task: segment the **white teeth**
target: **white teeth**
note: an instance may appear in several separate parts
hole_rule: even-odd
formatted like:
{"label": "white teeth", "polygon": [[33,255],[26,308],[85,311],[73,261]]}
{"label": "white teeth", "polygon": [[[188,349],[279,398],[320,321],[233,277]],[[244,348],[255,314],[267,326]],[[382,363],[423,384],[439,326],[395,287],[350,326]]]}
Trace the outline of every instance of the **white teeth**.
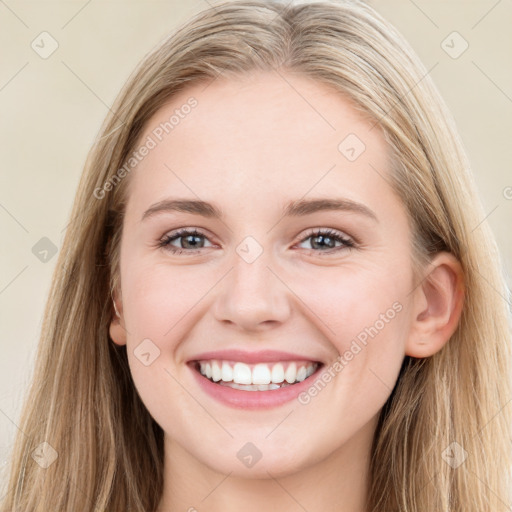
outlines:
{"label": "white teeth", "polygon": [[298,371],[297,370],[296,380],[300,382],[301,381],[302,381],[306,378],[307,372],[306,367],[302,366],[304,367],[300,367]]}
{"label": "white teeth", "polygon": [[273,366],[272,371],[271,379],[273,383],[282,383],[284,380],[284,369],[282,363],[278,363]]}
{"label": "white teeth", "polygon": [[252,384],[260,384],[264,385],[266,384],[270,384],[271,380],[271,373],[267,365],[263,364],[258,364],[253,368],[252,375]]}
{"label": "white teeth", "polygon": [[252,379],[251,370],[249,366],[243,363],[238,362],[234,365],[233,372],[233,382],[240,384],[253,384]]}
{"label": "white teeth", "polygon": [[211,373],[212,371],[212,376],[211,376],[213,381],[216,382],[220,381],[222,377],[222,373],[219,365],[217,361],[213,361],[212,364]]}
{"label": "white teeth", "polygon": [[231,366],[226,362],[224,361],[222,364],[222,381],[226,382],[230,382],[233,381],[233,370]]}
{"label": "white teeth", "polygon": [[214,382],[224,385],[232,382],[232,387],[236,389],[253,390],[262,390],[276,389],[302,381],[314,373],[318,366],[318,363],[306,363],[300,362],[280,363],[259,363],[255,365],[250,365],[240,362],[235,363],[226,361],[211,360],[199,362],[200,373]]}
{"label": "white teeth", "polygon": [[285,379],[288,383],[292,383],[296,381],[297,372],[295,363],[291,363],[288,367],[285,373]]}
{"label": "white teeth", "polygon": [[211,378],[212,374],[212,370],[211,365],[210,363],[201,363],[200,365],[200,369],[201,373],[207,377],[207,378]]}
{"label": "white teeth", "polygon": [[250,385],[241,385],[231,382],[222,382],[218,383],[224,386],[246,391],[265,391],[279,389],[282,387],[278,384],[271,383],[267,385],[263,384],[257,385],[254,384]]}

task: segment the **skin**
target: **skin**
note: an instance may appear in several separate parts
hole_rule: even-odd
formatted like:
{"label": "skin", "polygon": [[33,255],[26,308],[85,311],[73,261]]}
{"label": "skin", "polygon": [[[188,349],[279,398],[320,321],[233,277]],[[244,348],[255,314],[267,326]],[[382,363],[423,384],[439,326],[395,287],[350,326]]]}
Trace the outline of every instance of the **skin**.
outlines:
{"label": "skin", "polygon": [[[462,272],[458,261],[449,253],[439,253],[425,270],[426,279],[419,284],[413,280],[410,245],[411,235],[406,210],[385,179],[390,173],[389,151],[382,133],[370,125],[346,100],[326,86],[298,75],[257,72],[239,79],[218,79],[209,85],[197,84],[181,92],[153,116],[140,140],[144,139],[193,95],[199,103],[131,172],[121,247],[121,287],[113,295],[120,317],[113,317],[109,333],[115,343],[126,346],[134,382],[146,407],[165,432],[165,487],[158,511],[201,510],[228,512],[238,510],[325,511],[364,512],[369,454],[378,415],[396,381],[404,356],[427,357],[441,349],[456,329],[462,306]],[[185,361],[206,350],[240,348],[250,351],[273,349],[304,354],[329,365],[348,350],[356,336],[398,302],[403,307],[306,406],[296,401],[265,410],[240,410],[218,403],[202,391]],[[282,217],[282,207],[291,200],[332,197],[353,199],[372,209],[379,222],[355,212],[325,210],[301,217]],[[140,221],[145,211],[157,202],[170,197],[205,200],[221,208],[226,217],[221,221],[186,212],[162,212]],[[172,246],[190,253],[173,254],[157,241],[181,228],[196,228],[204,234],[193,247],[183,238],[174,239]],[[349,133],[355,133],[367,148],[355,161],[349,161],[337,148]],[[264,252],[250,264],[235,250],[246,236],[255,238]],[[349,249],[311,235],[315,229],[330,229],[360,244]],[[148,337],[161,354],[146,367],[133,352]],[[236,453],[249,441],[263,454],[250,469],[240,462]]]}

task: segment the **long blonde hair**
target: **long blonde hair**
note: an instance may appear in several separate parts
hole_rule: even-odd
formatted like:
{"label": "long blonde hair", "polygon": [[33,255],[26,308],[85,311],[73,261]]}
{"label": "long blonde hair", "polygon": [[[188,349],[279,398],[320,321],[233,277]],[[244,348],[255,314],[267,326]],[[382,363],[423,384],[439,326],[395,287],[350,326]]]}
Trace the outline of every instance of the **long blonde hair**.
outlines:
{"label": "long blonde hair", "polygon": [[[149,512],[158,506],[163,486],[163,433],[141,402],[132,381],[125,348],[113,344],[107,331],[113,314],[110,290],[119,284],[119,245],[129,177],[113,182],[136,145],[149,118],[177,92],[194,83],[244,74],[254,70],[293,71],[334,87],[382,131],[394,155],[391,183],[406,207],[414,235],[413,253],[415,267],[420,269],[436,251],[448,250],[460,260],[465,276],[466,295],[461,320],[454,335],[440,352],[426,359],[405,358],[397,383],[381,414],[372,449],[368,512],[497,512],[510,506],[510,401],[510,313],[505,299],[508,295],[497,245],[487,224],[455,123],[422,63],[402,36],[371,7],[360,1],[282,3],[246,0],[219,3],[198,14],[146,56],[118,96],[87,159],[56,268],[46,308],[33,379],[21,416],[1,512],[102,510]],[[56,452],[57,459],[45,469],[32,454],[45,442],[46,461]],[[450,463],[455,452],[466,459],[459,465]],[[105,192],[107,181],[115,184]]]}

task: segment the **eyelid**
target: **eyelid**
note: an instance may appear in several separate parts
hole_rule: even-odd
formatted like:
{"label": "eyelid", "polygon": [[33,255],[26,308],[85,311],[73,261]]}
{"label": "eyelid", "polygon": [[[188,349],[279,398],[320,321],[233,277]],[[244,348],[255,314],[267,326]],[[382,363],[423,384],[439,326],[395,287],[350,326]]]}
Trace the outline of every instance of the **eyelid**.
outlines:
{"label": "eyelid", "polygon": [[[216,243],[209,239],[214,237],[201,228],[192,226],[188,227],[184,227],[173,230],[167,232],[161,237],[157,240],[157,245],[165,249],[170,243],[164,244],[164,242],[181,238],[190,235],[194,235],[201,236],[210,241],[210,243],[214,244]],[[181,249],[181,251],[192,253],[194,252],[193,248],[192,250]],[[201,248],[195,251],[197,251],[204,248]],[[180,249],[176,248],[178,251]]]}
{"label": "eyelid", "polygon": [[298,240],[300,242],[316,234],[322,234],[329,233],[335,235],[339,238],[342,238],[355,244],[353,245],[358,245],[358,240],[354,237],[343,231],[334,228],[322,227],[318,227],[316,228],[311,228],[304,233]]}
{"label": "eyelid", "polygon": [[342,245],[324,250],[304,249],[310,254],[318,255],[326,257],[336,255],[336,256],[351,250],[359,248],[359,244],[352,236],[348,235],[343,232],[333,228],[327,228],[314,228],[310,230],[303,235],[301,237],[295,245],[302,243],[313,237],[318,236],[330,237],[336,239],[335,241]]}
{"label": "eyelid", "polygon": [[[334,228],[319,227],[309,229],[297,239],[294,245],[304,242],[314,236],[325,236],[335,238],[337,242],[343,245],[325,250],[306,249],[309,253],[330,255],[361,247],[359,241],[354,237]],[[197,249],[184,249],[169,245],[174,241],[183,237],[194,235],[202,237],[206,239],[211,243],[216,244],[210,238],[209,234],[205,233],[203,229],[191,226],[189,227],[184,227],[169,231],[161,237],[157,243],[157,247],[168,251],[172,254],[178,255],[184,253],[190,255],[194,255],[210,247],[201,247]]]}

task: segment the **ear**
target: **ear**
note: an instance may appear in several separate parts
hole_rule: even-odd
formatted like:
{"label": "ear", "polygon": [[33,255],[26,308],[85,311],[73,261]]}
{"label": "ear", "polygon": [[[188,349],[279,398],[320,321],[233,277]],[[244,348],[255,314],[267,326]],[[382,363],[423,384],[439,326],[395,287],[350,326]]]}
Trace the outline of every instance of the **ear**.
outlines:
{"label": "ear", "polygon": [[457,328],[464,303],[464,276],[460,263],[453,254],[446,252],[440,252],[432,260],[427,268],[425,277],[415,291],[413,321],[405,352],[409,356],[420,358],[431,356],[443,348]]}
{"label": "ear", "polygon": [[109,332],[111,338],[114,343],[121,346],[126,344],[126,330],[124,326],[123,309],[122,305],[122,301],[120,298],[120,294],[118,294],[116,289],[116,291],[113,295],[113,313],[112,318],[110,323]]}

